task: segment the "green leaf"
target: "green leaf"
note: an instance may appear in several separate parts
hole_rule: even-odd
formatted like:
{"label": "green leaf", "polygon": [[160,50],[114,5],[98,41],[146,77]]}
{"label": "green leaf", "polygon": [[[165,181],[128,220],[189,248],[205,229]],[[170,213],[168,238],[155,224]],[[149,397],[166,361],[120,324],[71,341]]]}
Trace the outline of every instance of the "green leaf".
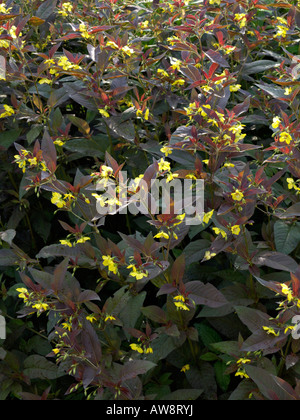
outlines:
{"label": "green leaf", "polygon": [[224,393],[225,392],[227,391],[230,384],[230,375],[226,374],[225,373],[227,367],[225,363],[221,361],[217,361],[214,365],[215,372],[217,383]]}
{"label": "green leaf", "polygon": [[3,147],[4,149],[8,149],[15,141],[17,141],[20,135],[22,130],[20,129],[12,129],[14,130],[5,131],[0,133],[0,148]]}
{"label": "green leaf", "polygon": [[284,254],[288,255],[295,250],[299,243],[300,239],[300,222],[289,224],[280,220],[275,223],[274,227],[274,231],[275,239],[276,249]]}
{"label": "green leaf", "polygon": [[167,319],[166,314],[160,307],[153,305],[145,307],[141,307],[141,311],[144,315],[145,316],[151,320],[158,323],[162,323],[166,324],[167,323]]}
{"label": "green leaf", "polygon": [[24,367],[23,374],[31,379],[56,379],[61,377],[66,374],[61,370],[60,370],[56,364],[51,362],[44,357],[39,355],[30,355],[24,362]]}
{"label": "green leaf", "polygon": [[200,359],[204,361],[214,361],[218,360],[218,356],[214,353],[208,352],[200,356]]}
{"label": "green leaf", "polygon": [[216,351],[226,354],[230,356],[235,355],[235,356],[239,356],[240,352],[239,346],[237,341],[221,341],[223,342],[213,343],[209,346]]}
{"label": "green leaf", "polygon": [[15,254],[12,250],[8,249],[3,249],[1,250],[0,251],[0,266],[9,266],[14,265],[15,261],[17,261],[17,258]]}
{"label": "green leaf", "polygon": [[195,262],[201,261],[204,257],[205,253],[209,248],[211,244],[208,240],[202,239],[192,242],[184,249],[184,253],[186,257],[186,261],[187,265],[189,265]]}
{"label": "green leaf", "polygon": [[[143,292],[136,296],[131,296],[123,310],[120,312],[119,317],[123,323],[125,329],[126,328],[134,328],[136,323],[138,319],[141,314],[141,309],[143,306],[144,301],[146,297],[146,292]],[[129,339],[130,335],[125,330],[125,333],[128,337]]]}
{"label": "green leaf", "polygon": [[211,327],[203,323],[199,324],[195,324],[194,326],[197,330],[200,338],[205,346],[208,347],[210,344],[215,343],[222,341],[222,339],[220,335]]}
{"label": "green leaf", "polygon": [[74,140],[69,140],[63,147],[67,150],[74,152],[80,153],[83,156],[96,156],[100,158],[104,158],[105,151],[103,150],[104,146],[103,144],[99,143],[94,140],[90,139],[72,139]]}
{"label": "green leaf", "polygon": [[235,390],[233,391],[228,400],[232,401],[236,401],[249,400],[249,396],[253,391],[255,389],[255,385],[247,380],[242,380],[239,384]]}
{"label": "green leaf", "polygon": [[[27,132],[26,137],[27,141],[29,145],[34,142],[41,133],[43,130],[43,125],[33,125],[31,129]],[[28,184],[28,181],[27,182]]]}

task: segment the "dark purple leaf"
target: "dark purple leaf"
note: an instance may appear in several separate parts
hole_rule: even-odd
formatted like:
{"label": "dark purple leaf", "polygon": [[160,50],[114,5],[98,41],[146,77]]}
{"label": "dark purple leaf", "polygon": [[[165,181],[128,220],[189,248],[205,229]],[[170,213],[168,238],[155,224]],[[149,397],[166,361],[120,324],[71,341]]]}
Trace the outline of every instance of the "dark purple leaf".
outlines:
{"label": "dark purple leaf", "polygon": [[218,52],[214,51],[210,49],[209,51],[205,52],[205,54],[213,63],[217,63],[218,64],[222,67],[230,67],[228,63],[222,55]]}

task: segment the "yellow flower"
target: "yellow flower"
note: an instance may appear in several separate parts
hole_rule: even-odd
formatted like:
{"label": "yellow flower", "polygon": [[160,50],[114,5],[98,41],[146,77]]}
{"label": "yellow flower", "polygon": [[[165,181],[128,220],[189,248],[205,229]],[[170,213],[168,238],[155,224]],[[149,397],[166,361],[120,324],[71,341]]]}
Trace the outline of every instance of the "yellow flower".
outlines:
{"label": "yellow flower", "polygon": [[246,364],[251,363],[251,360],[249,359],[244,358],[240,358],[237,362],[237,364]]}
{"label": "yellow flower", "polygon": [[179,79],[175,81],[172,83],[172,86],[183,86],[185,84],[185,80],[183,79]]}
{"label": "yellow flower", "polygon": [[180,214],[176,216],[176,218],[177,222],[173,223],[173,227],[177,226],[181,224],[182,224],[186,217],[186,214],[184,213],[182,214]]}
{"label": "yellow flower", "polygon": [[281,122],[281,119],[278,117],[274,117],[273,119],[272,128],[276,129],[280,126]]}
{"label": "yellow flower", "polygon": [[249,379],[249,376],[243,371],[239,371],[237,372],[236,372],[235,376],[241,376],[239,377],[243,378]]}
{"label": "yellow flower", "polygon": [[51,201],[53,205],[54,204],[59,208],[63,208],[66,204],[66,203],[63,199],[61,194],[59,193],[54,192],[52,193],[52,197]]}
{"label": "yellow flower", "polygon": [[141,29],[147,29],[149,25],[149,21],[147,20],[143,22],[140,24]]}
{"label": "yellow flower", "polygon": [[227,233],[223,230],[219,228],[215,227],[211,229],[217,234],[215,235],[220,235],[225,239],[227,240]]}
{"label": "yellow flower", "polygon": [[31,307],[34,308],[41,312],[41,311],[45,311],[49,308],[48,304],[40,302],[36,304]]}
{"label": "yellow flower", "polygon": [[186,311],[190,311],[190,310],[185,303],[181,302],[180,302],[175,301],[174,304],[178,309]]}
{"label": "yellow flower", "polygon": [[75,198],[73,194],[69,193],[65,194],[64,195],[64,200],[66,200],[70,201],[75,200]]}
{"label": "yellow flower", "polygon": [[160,172],[169,171],[170,171],[170,163],[166,161],[162,158],[161,159],[158,163],[159,169]]}
{"label": "yellow flower", "polygon": [[290,331],[293,331],[295,328],[295,326],[287,326],[284,331],[284,334],[286,334]]}
{"label": "yellow flower", "polygon": [[35,157],[33,158],[29,158],[28,161],[31,167],[32,166],[37,166],[38,162],[37,163],[37,158]]}
{"label": "yellow flower", "polygon": [[86,316],[86,319],[92,323],[95,321],[97,321],[97,317],[95,315],[91,314],[91,315]]}
{"label": "yellow flower", "polygon": [[148,347],[145,351],[144,350],[145,354],[153,354],[153,349],[150,347]]}
{"label": "yellow flower", "polygon": [[230,131],[235,134],[240,136],[242,131],[245,126],[246,125],[244,125],[239,122],[237,123],[230,128],[229,127],[229,131]]}
{"label": "yellow flower", "polygon": [[173,300],[178,301],[185,302],[185,297],[182,295],[178,295],[174,297],[173,296]]}
{"label": "yellow flower", "polygon": [[105,165],[102,165],[101,168],[101,176],[104,178],[108,178],[112,176],[114,172],[113,170],[114,169],[110,167]]}
{"label": "yellow flower", "polygon": [[65,145],[65,142],[61,140],[55,140],[53,143],[56,145],[61,147]]}
{"label": "yellow flower", "polygon": [[132,269],[132,273],[131,271],[130,276],[134,277],[137,279],[135,280],[140,280],[144,278],[144,277],[148,277],[148,273],[149,274],[147,271],[139,270],[135,267],[136,266],[132,264],[128,266],[127,269]]}
{"label": "yellow flower", "polygon": [[83,244],[88,241],[91,240],[89,237],[80,237],[82,238],[78,239],[76,243],[79,244]]}
{"label": "yellow flower", "polygon": [[130,344],[130,348],[135,351],[136,351],[141,354],[144,353],[144,352],[140,345],[133,343],[134,344]]}
{"label": "yellow flower", "polygon": [[188,311],[190,310],[186,304],[186,298],[182,295],[180,294],[174,297],[173,298],[174,303],[177,308]]}
{"label": "yellow flower", "polygon": [[62,323],[62,327],[70,332],[71,332],[72,328],[72,324],[67,322],[63,322],[65,323]]}
{"label": "yellow flower", "polygon": [[108,267],[108,271],[113,273],[116,274],[118,273],[118,265],[115,261],[111,256],[102,256],[103,262],[103,266]]}
{"label": "yellow flower", "polygon": [[191,365],[187,364],[185,365],[181,368],[181,372],[185,372],[189,370],[190,370],[190,366]]}
{"label": "yellow flower", "polygon": [[239,84],[235,84],[237,85],[231,85],[230,88],[230,92],[236,92],[240,90],[242,86]]}
{"label": "yellow flower", "polygon": [[162,69],[158,69],[157,72],[157,74],[163,76],[161,77],[165,77],[168,78],[169,76],[169,75],[166,71]]}
{"label": "yellow flower", "polygon": [[272,335],[276,337],[278,337],[280,333],[278,330],[277,334],[274,329],[270,327],[263,326],[263,330],[267,332],[267,334]]}
{"label": "yellow flower", "polygon": [[28,301],[28,298],[29,294],[27,289],[25,288],[19,288],[15,290],[20,293],[18,296],[19,298],[24,300],[24,302]]}
{"label": "yellow flower", "polygon": [[113,316],[111,315],[106,315],[105,322],[109,321],[113,321],[117,319]]}
{"label": "yellow flower", "polygon": [[16,162],[21,170],[22,168],[23,173],[27,172],[26,171],[26,158],[24,156],[16,155],[14,156],[15,160],[15,164]]}
{"label": "yellow flower", "polygon": [[161,239],[159,238],[167,239],[167,241],[170,237],[168,234],[162,231],[160,232],[156,235],[153,237],[155,238]]}
{"label": "yellow flower", "polygon": [[176,70],[180,70],[182,63],[182,61],[180,60],[176,60],[176,62],[172,65],[171,66],[172,69],[174,70],[178,69]]}
{"label": "yellow flower", "polygon": [[98,110],[101,115],[106,118],[109,118],[110,116],[110,114],[104,109],[100,109]]}
{"label": "yellow flower", "polygon": [[210,221],[214,213],[214,210],[213,210],[209,212],[204,214],[203,221],[203,223],[208,224]]}
{"label": "yellow flower", "polygon": [[58,13],[65,17],[69,15],[68,14],[67,12],[72,12],[73,8],[73,6],[71,2],[67,2],[62,4],[62,11],[61,9]]}
{"label": "yellow flower", "polygon": [[167,183],[168,183],[175,179],[176,178],[180,177],[179,176],[179,174],[176,174],[170,173],[167,175],[166,182]]}
{"label": "yellow flower", "polygon": [[240,226],[238,225],[234,225],[236,226],[232,226],[231,229],[232,234],[238,236],[240,234],[241,230]]}
{"label": "yellow flower", "polygon": [[149,119],[149,117],[150,111],[148,107],[145,112],[145,113],[144,117],[147,122]]}
{"label": "yellow flower", "polygon": [[128,46],[124,46],[122,49],[123,52],[129,56],[133,55],[135,52],[133,49]]}
{"label": "yellow flower", "polygon": [[169,146],[165,146],[161,148],[160,151],[164,154],[165,154],[166,157],[168,157],[168,155],[172,154],[173,151],[172,150]]}
{"label": "yellow flower", "polygon": [[52,84],[52,80],[47,78],[41,78],[38,83],[42,85],[43,84]]}
{"label": "yellow flower", "polygon": [[238,24],[241,29],[245,27],[247,23],[247,21],[246,14],[242,13],[237,13],[239,14],[235,14],[234,20],[237,21]]}
{"label": "yellow flower", "polygon": [[60,240],[61,245],[64,245],[70,247],[71,249],[73,245],[72,244],[69,240]]}
{"label": "yellow flower", "polygon": [[52,194],[52,198],[51,200],[52,204],[56,205],[59,208],[63,208],[66,204],[66,203],[63,199],[61,194],[56,192],[53,192]]}
{"label": "yellow flower", "polygon": [[0,116],[0,118],[4,118],[12,116],[12,115],[16,113],[15,112],[13,108],[11,106],[4,104],[3,106],[5,110],[5,112],[2,112]]}
{"label": "yellow flower", "polygon": [[207,117],[208,114],[207,114],[206,110],[210,110],[211,108],[211,106],[209,105],[204,105],[198,109],[197,114],[200,114],[203,118]]}
{"label": "yellow flower", "polygon": [[95,193],[92,193],[92,196],[96,199],[98,204],[100,204],[101,207],[105,207],[106,206],[106,202],[102,196]]}
{"label": "yellow flower", "polygon": [[106,46],[113,47],[111,48],[117,49],[119,48],[117,44],[113,41],[107,41]]}
{"label": "yellow flower", "polygon": [[59,348],[55,348],[52,350],[55,355],[57,355],[60,351],[60,349]]}
{"label": "yellow flower", "polygon": [[274,38],[280,37],[285,38],[286,38],[288,30],[290,29],[286,27],[281,25],[278,25],[277,28],[277,32],[274,36]]}
{"label": "yellow flower", "polygon": [[89,33],[88,33],[86,24],[85,23],[81,23],[79,27],[79,31],[80,31],[83,38],[88,39],[92,37]]}
{"label": "yellow flower", "polygon": [[0,13],[2,14],[6,14],[10,13],[11,9],[12,9],[11,7],[7,9],[6,10],[6,6],[4,4],[0,4]]}
{"label": "yellow flower", "polygon": [[112,198],[107,200],[106,199],[106,204],[109,206],[120,206],[123,204],[116,198]]}
{"label": "yellow flower", "polygon": [[48,59],[44,61],[44,64],[48,64],[53,65],[55,64],[55,60],[53,59]]}
{"label": "yellow flower", "polygon": [[243,200],[244,196],[243,192],[239,191],[241,190],[236,189],[234,193],[231,194],[231,198],[232,197],[234,201],[239,201],[239,202]]}
{"label": "yellow flower", "polygon": [[[16,32],[17,29],[16,26],[13,25],[10,29],[9,32],[10,36],[14,39],[18,38],[17,37]],[[20,31],[19,36],[22,36],[22,34]]]}
{"label": "yellow flower", "polygon": [[[0,40],[0,48],[3,48],[8,49],[10,45],[9,41],[5,40]],[[6,80],[5,78],[1,78],[1,79]]]}
{"label": "yellow flower", "polygon": [[282,132],[279,137],[279,141],[283,143],[284,142],[288,144],[289,145],[292,141],[293,140],[291,136],[288,132]]}
{"label": "yellow flower", "polygon": [[286,88],[284,94],[285,96],[289,96],[292,92],[292,88],[290,87],[291,88]]}
{"label": "yellow flower", "polygon": [[282,293],[287,296],[288,302],[291,302],[293,299],[293,291],[285,284],[283,284],[281,285],[282,289]]}
{"label": "yellow flower", "polygon": [[67,71],[68,70],[75,70],[80,69],[80,66],[72,63],[69,60],[66,56],[61,56],[58,60],[58,65],[63,68],[63,70]]}
{"label": "yellow flower", "polygon": [[136,112],[136,114],[137,118],[142,117],[143,117],[143,111],[140,109],[139,108]]}
{"label": "yellow flower", "polygon": [[288,185],[288,189],[295,189],[293,188],[297,187],[296,182],[292,179],[294,178],[288,178],[287,181]]}
{"label": "yellow flower", "polygon": [[213,258],[217,255],[216,253],[212,253],[209,251],[207,251],[205,252],[204,261],[208,261]]}

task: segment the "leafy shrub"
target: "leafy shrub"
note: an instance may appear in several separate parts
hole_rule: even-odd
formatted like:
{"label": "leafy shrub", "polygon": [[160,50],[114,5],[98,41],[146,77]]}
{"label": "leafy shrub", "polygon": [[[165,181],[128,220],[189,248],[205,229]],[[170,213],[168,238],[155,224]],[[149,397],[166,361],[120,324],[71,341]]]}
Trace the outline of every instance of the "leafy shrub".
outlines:
{"label": "leafy shrub", "polygon": [[[0,66],[1,102],[0,115],[1,191],[0,309],[7,323],[7,338],[0,341],[0,399],[178,399],[300,399],[300,346],[295,325],[300,306],[299,227],[300,156],[299,93],[300,63],[299,52],[300,2],[246,0],[98,1],[7,1],[0,4]],[[97,189],[99,183],[120,186],[120,172],[125,171],[131,181],[131,198],[139,189],[142,181],[149,185],[155,178],[205,180],[205,213],[202,221],[190,227],[184,215],[170,215],[110,213],[110,206],[122,204],[121,188],[106,202]],[[97,212],[96,207],[107,208],[107,215]]]}

